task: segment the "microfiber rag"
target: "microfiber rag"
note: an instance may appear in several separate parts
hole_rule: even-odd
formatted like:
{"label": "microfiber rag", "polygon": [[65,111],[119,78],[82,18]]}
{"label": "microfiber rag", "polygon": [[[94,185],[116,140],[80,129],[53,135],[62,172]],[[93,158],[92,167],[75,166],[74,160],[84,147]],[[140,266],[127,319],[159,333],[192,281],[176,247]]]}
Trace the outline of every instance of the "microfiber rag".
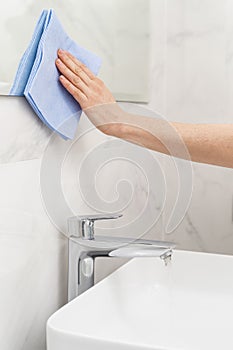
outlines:
{"label": "microfiber rag", "polygon": [[97,56],[79,45],[75,42],[66,34],[53,9],[43,10],[35,28],[30,44],[21,58],[15,78],[12,87],[10,91],[10,95],[24,96],[41,120],[51,129],[57,132],[65,139],[73,139],[76,131],[78,122],[82,112],[80,105],[77,102],[66,90],[61,84],[59,80],[59,73],[55,65],[55,60],[57,57],[57,50],[61,48],[68,51],[89,68],[95,75],[98,73],[101,63],[101,59]]}

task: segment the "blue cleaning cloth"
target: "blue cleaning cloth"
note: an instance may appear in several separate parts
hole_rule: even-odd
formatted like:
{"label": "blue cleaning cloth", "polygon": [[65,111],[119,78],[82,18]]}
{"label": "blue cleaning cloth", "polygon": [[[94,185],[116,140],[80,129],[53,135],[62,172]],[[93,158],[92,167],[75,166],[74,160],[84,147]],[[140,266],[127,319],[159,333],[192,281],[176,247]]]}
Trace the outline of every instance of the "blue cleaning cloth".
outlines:
{"label": "blue cleaning cloth", "polygon": [[41,120],[51,129],[57,132],[65,139],[73,139],[76,131],[78,122],[82,111],[80,106],[74,98],[64,89],[59,80],[59,73],[55,65],[55,60],[57,57],[57,50],[61,48],[68,51],[83,63],[96,75],[100,69],[101,61],[99,57],[80,46],[76,43],[67,35],[55,14],[53,9],[48,10],[43,10],[35,28],[30,44],[22,57],[11,89],[9,94],[20,96],[24,95],[27,100]]}

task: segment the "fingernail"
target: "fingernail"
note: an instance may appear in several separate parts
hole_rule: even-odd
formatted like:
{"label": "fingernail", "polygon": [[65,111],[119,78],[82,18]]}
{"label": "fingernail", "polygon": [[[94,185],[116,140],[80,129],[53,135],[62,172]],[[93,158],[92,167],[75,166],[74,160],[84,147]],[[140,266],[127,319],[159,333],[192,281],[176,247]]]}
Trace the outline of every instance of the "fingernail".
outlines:
{"label": "fingernail", "polygon": [[65,51],[61,49],[60,50],[59,48],[58,53],[62,54],[66,52]]}
{"label": "fingernail", "polygon": [[60,59],[56,59],[56,64],[60,64],[61,62],[61,60]]}

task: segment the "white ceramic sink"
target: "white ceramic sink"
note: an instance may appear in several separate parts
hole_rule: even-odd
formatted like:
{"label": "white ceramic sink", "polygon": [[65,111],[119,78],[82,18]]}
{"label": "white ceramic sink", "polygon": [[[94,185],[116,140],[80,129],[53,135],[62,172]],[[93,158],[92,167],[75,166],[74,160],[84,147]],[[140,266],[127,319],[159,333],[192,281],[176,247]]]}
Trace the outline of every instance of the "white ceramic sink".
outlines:
{"label": "white ceramic sink", "polygon": [[63,307],[50,317],[47,324],[47,350],[144,350],[148,349],[161,350],[214,350],[233,349],[233,257],[229,256],[201,253],[178,251],[174,251],[172,261],[167,267],[160,258],[138,258],[132,260],[92,288]]}

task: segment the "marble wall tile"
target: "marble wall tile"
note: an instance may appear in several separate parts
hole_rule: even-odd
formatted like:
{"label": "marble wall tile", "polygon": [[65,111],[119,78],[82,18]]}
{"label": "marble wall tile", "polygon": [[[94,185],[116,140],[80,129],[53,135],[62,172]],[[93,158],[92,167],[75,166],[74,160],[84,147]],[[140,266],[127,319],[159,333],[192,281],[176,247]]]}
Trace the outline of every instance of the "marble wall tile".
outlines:
{"label": "marble wall tile", "polygon": [[[166,115],[168,119],[182,122],[201,123],[232,123],[232,62],[231,58],[232,44],[232,3],[228,1],[178,1],[167,2],[167,34],[166,57]],[[219,167],[193,163],[193,190],[190,205],[180,225],[169,236],[166,231],[167,222],[177,193],[176,178],[177,174],[172,161],[168,157],[164,159],[164,168],[167,175],[167,185],[169,189],[164,216],[164,235],[166,239],[171,238],[178,243],[182,249],[186,249],[233,254],[232,241],[233,228],[232,217],[232,196],[233,192],[232,183],[233,170]]]}
{"label": "marble wall tile", "polygon": [[[164,239],[173,241],[177,244],[177,248],[198,251],[228,254],[233,254],[233,244],[232,198],[233,190],[232,180],[233,171],[230,169],[202,164],[193,163],[193,187],[189,205],[183,215],[183,219],[178,226],[169,233],[167,233],[167,227],[169,220],[176,198],[178,190],[177,181],[177,173],[171,160],[167,159],[164,163],[167,183],[169,190],[169,194],[166,202],[166,206],[163,215]],[[181,186],[185,185],[181,183]]]}
{"label": "marble wall tile", "polygon": [[147,107],[156,112],[164,116],[166,115],[166,46],[167,34],[166,28],[167,24],[166,17],[166,1],[162,0],[150,0],[150,9],[151,7],[150,16],[151,45],[150,54],[150,90],[150,98]]}
{"label": "marble wall tile", "polygon": [[40,190],[40,159],[0,165],[0,172],[0,267],[0,348],[6,350],[22,349],[26,350],[33,349],[40,350],[45,349],[45,325],[48,317],[67,301],[67,287],[66,283],[67,269],[67,240],[54,228],[45,212],[41,201]]}
{"label": "marble wall tile", "polygon": [[226,112],[227,100],[226,77],[226,66],[225,62],[226,54],[226,37],[225,24],[226,20],[225,7],[225,1],[210,1],[212,0],[198,1],[192,0],[188,2],[181,0],[169,2],[167,2],[167,40],[166,63],[166,86],[167,116],[170,120],[197,122],[228,122]]}
{"label": "marble wall tile", "polygon": [[42,156],[48,142],[51,132],[40,120],[26,101],[24,97],[6,96],[0,96],[0,150],[0,164],[38,158]]}
{"label": "marble wall tile", "polygon": [[225,58],[225,66],[226,88],[227,97],[226,114],[229,121],[233,121],[233,83],[232,79],[233,75],[233,20],[232,22],[233,14],[233,5],[232,1],[228,0],[229,1],[225,0],[225,30],[226,34],[225,43],[225,49],[226,53]]}

